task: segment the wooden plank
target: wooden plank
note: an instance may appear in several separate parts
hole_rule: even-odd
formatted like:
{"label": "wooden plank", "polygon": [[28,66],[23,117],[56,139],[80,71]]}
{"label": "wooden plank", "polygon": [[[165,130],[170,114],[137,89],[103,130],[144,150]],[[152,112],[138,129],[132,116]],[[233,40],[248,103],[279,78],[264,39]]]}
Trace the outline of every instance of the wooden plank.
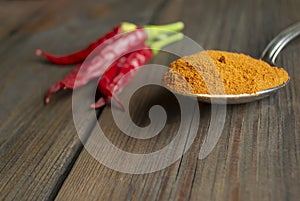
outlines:
{"label": "wooden plank", "polygon": [[[54,95],[51,103],[46,107],[43,103],[43,97],[45,92],[51,84],[59,80],[70,68],[60,69],[41,60],[34,55],[35,49],[42,48],[59,54],[73,51],[82,47],[111,29],[115,25],[124,20],[130,20],[143,24],[147,22],[159,2],[144,1],[143,3],[133,0],[128,4],[117,0],[108,2],[100,1],[52,1],[41,11],[35,14],[34,19],[18,29],[18,31],[6,40],[1,47],[1,62],[0,66],[1,84],[0,108],[1,112],[0,119],[0,200],[45,200],[53,198],[67,175],[82,147],[81,143],[77,135],[73,122],[71,106],[71,91],[64,91]],[[87,92],[83,89],[78,91],[85,97]],[[89,118],[83,120],[89,122]],[[89,133],[88,127],[85,133]]]}
{"label": "wooden plank", "polygon": [[40,8],[45,5],[46,1],[29,1],[25,2],[15,1],[0,1],[0,39],[3,40],[7,35],[11,35],[15,33],[20,26],[24,25],[34,14],[38,9],[42,9]]}
{"label": "wooden plank", "polygon": [[[298,191],[300,184],[299,158],[300,154],[299,121],[299,89],[296,85],[299,80],[300,71],[298,67],[300,50],[298,38],[279,55],[278,66],[285,66],[291,77],[291,83],[277,94],[263,100],[247,104],[228,106],[226,120],[221,138],[211,154],[205,160],[197,160],[203,135],[207,132],[210,115],[210,105],[200,104],[201,119],[197,137],[188,152],[178,161],[166,169],[149,174],[132,175],[118,172],[104,166],[91,156],[87,151],[83,150],[57,196],[56,200],[206,200],[298,200],[300,195]],[[185,33],[207,49],[216,49],[243,52],[257,58],[269,41],[282,29],[300,19],[300,14],[295,7],[299,7],[299,2],[294,0],[278,0],[271,4],[265,1],[201,1],[191,0],[185,1],[175,0],[166,2],[155,15],[154,22],[159,23],[182,19],[186,25]],[[114,145],[126,151],[137,153],[148,153],[161,148],[170,142],[170,135],[174,134],[179,123],[176,112],[174,121],[168,123],[160,135],[150,140],[142,141],[133,140],[122,133],[115,124],[111,112],[111,107],[106,107],[101,115],[99,123],[107,136]],[[160,89],[146,89],[133,97],[132,117],[140,126],[149,123],[147,116],[148,100],[162,93]],[[164,57],[159,57],[156,62],[167,62]],[[147,105],[146,110],[143,104]]]}

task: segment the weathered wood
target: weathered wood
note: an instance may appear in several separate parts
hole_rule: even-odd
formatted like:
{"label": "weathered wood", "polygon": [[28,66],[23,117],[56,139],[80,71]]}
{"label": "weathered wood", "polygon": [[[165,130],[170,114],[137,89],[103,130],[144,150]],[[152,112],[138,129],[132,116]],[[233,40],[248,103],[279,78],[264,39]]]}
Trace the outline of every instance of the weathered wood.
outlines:
{"label": "weathered wood", "polygon": [[10,37],[7,35],[11,35],[18,31],[16,30],[25,24],[23,23],[28,23],[28,22],[33,16],[35,12],[43,6],[45,5],[45,1],[29,1],[25,3],[24,2],[16,1],[0,1],[0,38],[1,42],[4,38]]}
{"label": "weathered wood", "polygon": [[[57,200],[206,200],[298,200],[300,195],[298,191],[300,186],[299,156],[300,152],[299,123],[299,87],[298,89],[300,56],[299,40],[296,40],[279,55],[278,66],[285,66],[291,77],[291,82],[287,87],[271,97],[260,101],[247,104],[228,106],[226,120],[222,135],[217,145],[211,154],[205,160],[198,160],[198,155],[203,135],[207,132],[210,116],[210,105],[200,104],[201,120],[197,137],[188,152],[178,161],[166,169],[151,174],[133,175],[117,172],[106,167],[93,158],[87,151],[83,150],[57,196]],[[186,1],[175,0],[165,2],[155,14],[154,23],[162,23],[182,19],[186,25],[185,33],[207,49],[218,49],[242,52],[258,57],[265,46],[280,30],[300,19],[300,15],[296,8],[300,6],[298,1],[294,0],[260,1],[235,1],[231,0],[207,1],[190,0]],[[122,133],[114,123],[110,107],[106,107],[101,115],[99,123],[111,141],[120,148],[135,153],[148,153],[161,148],[170,142],[171,135],[175,132],[180,120],[173,113],[174,121],[169,122],[160,134],[151,140],[139,141],[131,139]],[[152,90],[147,88],[134,97],[132,111],[132,118],[140,125],[145,125],[148,121],[143,104],[148,105],[149,98],[161,93],[161,89]],[[157,56],[156,62],[167,62],[165,58]]]}
{"label": "weathered wood", "polygon": [[[34,55],[36,49],[41,48],[59,54],[66,53],[81,48],[111,29],[115,25],[124,20],[131,20],[143,24],[149,19],[159,2],[133,0],[128,2],[118,1],[73,1],[66,0],[62,1],[46,1],[43,8],[37,11],[33,7],[27,12],[11,8],[12,4],[1,2],[1,6],[10,4],[6,8],[16,15],[15,24],[10,24],[6,26],[19,31],[13,32],[9,35],[1,27],[0,32],[4,39],[0,49],[1,66],[0,71],[1,78],[0,83],[0,111],[0,196],[0,200],[34,200],[51,199],[55,196],[72,166],[82,147],[73,124],[71,105],[71,91],[64,91],[53,95],[52,101],[48,106],[44,106],[43,97],[45,92],[51,84],[59,80],[70,68],[60,69],[43,61]],[[28,3],[17,1],[16,6]],[[84,97],[86,92],[83,88],[80,92]],[[87,127],[86,134],[90,132]],[[36,8],[41,5],[37,3]],[[129,5],[134,4],[134,8]]]}

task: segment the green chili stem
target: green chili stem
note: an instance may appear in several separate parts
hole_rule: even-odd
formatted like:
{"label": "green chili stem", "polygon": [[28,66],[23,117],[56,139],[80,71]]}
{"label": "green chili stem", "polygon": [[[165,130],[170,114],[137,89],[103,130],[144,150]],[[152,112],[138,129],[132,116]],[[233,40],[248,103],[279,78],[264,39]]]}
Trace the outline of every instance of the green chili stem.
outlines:
{"label": "green chili stem", "polygon": [[[149,44],[150,45],[152,49],[154,54],[157,54],[161,48],[172,43],[180,40],[184,37],[182,33],[178,33],[174,34],[174,32],[181,31],[184,27],[184,26],[183,22],[177,22],[173,23],[164,25],[147,25],[143,27],[146,31],[148,36],[147,39],[147,44]],[[121,25],[122,32],[129,32],[134,30],[138,27],[135,24],[127,22],[122,22]],[[153,41],[156,39],[158,41]]]}
{"label": "green chili stem", "polygon": [[[149,31],[156,32],[151,35],[155,35],[159,34],[164,31],[181,31],[184,27],[184,23],[182,22],[174,22],[176,23],[172,23],[163,25],[148,25],[142,26],[146,29],[147,29],[151,30]],[[123,32],[129,32],[134,30],[138,27],[135,24],[127,22],[122,22],[121,24],[121,28]]]}
{"label": "green chili stem", "polygon": [[150,43],[156,38],[161,35],[169,35],[173,34],[173,32],[181,31],[184,27],[184,24],[181,22],[177,22],[175,23],[164,25],[157,25],[159,26],[152,25],[144,26],[145,31],[146,29],[147,35],[147,42]]}
{"label": "green chili stem", "polygon": [[157,54],[160,50],[162,48],[165,46],[166,46],[174,42],[181,40],[183,38],[183,34],[181,33],[177,33],[172,35],[168,37],[167,37],[164,39],[151,43],[150,44],[151,48],[153,52],[153,54]]}
{"label": "green chili stem", "polygon": [[137,27],[135,24],[127,22],[122,22],[121,25],[121,29],[123,33],[127,32],[134,31]]}
{"label": "green chili stem", "polygon": [[172,23],[163,25],[148,25],[144,26],[144,28],[149,29],[162,29],[172,31],[181,31],[184,27],[184,23],[179,21],[179,22]]}

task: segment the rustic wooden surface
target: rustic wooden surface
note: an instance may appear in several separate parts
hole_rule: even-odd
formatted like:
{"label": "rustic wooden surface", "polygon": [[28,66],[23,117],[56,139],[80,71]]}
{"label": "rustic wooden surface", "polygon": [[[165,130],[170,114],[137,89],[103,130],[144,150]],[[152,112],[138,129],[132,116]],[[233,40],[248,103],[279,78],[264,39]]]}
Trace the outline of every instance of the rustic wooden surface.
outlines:
{"label": "rustic wooden surface", "polygon": [[[54,95],[50,105],[44,106],[42,100],[45,90],[66,73],[69,69],[59,69],[35,57],[34,52],[39,47],[53,52],[63,53],[78,49],[107,31],[121,21],[131,21],[140,24],[150,23],[160,24],[180,20],[184,21],[186,25],[184,33],[206,48],[242,52],[257,58],[268,42],[281,30],[287,26],[300,20],[299,0],[253,1],[218,0],[214,1],[195,0],[125,1],[82,1],[0,1],[0,77],[0,200],[184,200],[299,200],[300,179],[300,120],[300,90],[297,86],[300,80],[300,39],[295,39],[278,57],[278,65],[285,67],[290,74],[291,81],[287,87],[269,98],[248,104],[228,106],[226,120],[222,136],[211,154],[205,160],[197,160],[203,137],[207,131],[210,118],[210,105],[199,104],[201,119],[198,134],[193,144],[180,160],[164,170],[148,174],[134,175],[117,172],[102,165],[84,149],[76,133],[72,118],[71,99],[71,92],[65,91]],[[123,135],[114,123],[111,113],[111,106],[105,107],[103,111],[99,111],[99,123],[103,128],[110,140],[120,148],[134,153],[147,153],[160,149],[170,142],[180,120],[172,105],[168,105],[168,93],[157,100],[168,109],[168,114],[174,115],[161,133],[153,139],[140,142]],[[147,124],[147,107],[150,100],[162,93],[162,88],[147,87],[133,96],[132,118],[139,125]],[[170,62],[162,54],[153,59],[154,63],[165,63]],[[92,123],[86,131],[87,135],[95,127]],[[80,92],[83,96],[87,93],[83,88]]]}

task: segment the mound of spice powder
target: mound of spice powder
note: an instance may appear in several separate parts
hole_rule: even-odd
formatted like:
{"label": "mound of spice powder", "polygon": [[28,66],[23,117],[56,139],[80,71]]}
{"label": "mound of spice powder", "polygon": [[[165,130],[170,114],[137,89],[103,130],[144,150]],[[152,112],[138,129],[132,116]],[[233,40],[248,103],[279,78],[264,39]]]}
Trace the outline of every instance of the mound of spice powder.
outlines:
{"label": "mound of spice powder", "polygon": [[252,94],[262,90],[278,86],[286,82],[289,78],[288,73],[283,68],[273,67],[261,60],[255,59],[247,55],[215,50],[207,50],[188,56],[183,57],[171,63],[169,70],[163,77],[163,84],[173,90],[188,94],[192,93],[197,94]]}

